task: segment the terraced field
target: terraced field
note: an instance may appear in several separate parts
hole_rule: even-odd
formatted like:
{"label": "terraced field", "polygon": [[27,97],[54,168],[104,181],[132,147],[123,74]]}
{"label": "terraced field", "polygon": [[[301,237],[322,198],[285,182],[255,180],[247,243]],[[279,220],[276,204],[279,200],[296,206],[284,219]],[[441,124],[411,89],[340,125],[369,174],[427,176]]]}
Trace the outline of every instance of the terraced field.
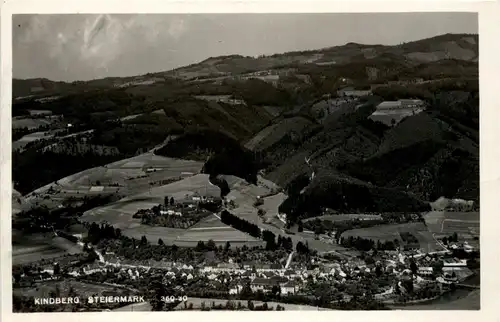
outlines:
{"label": "terraced field", "polygon": [[14,117],[12,120],[12,128],[16,129],[17,128],[23,128],[25,127],[29,129],[35,129],[42,126],[49,125],[54,122],[50,120],[42,118],[30,118]]}
{"label": "terraced field", "polygon": [[131,295],[129,291],[110,286],[86,283],[70,280],[65,280],[61,281],[49,281],[38,284],[36,288],[14,288],[14,294],[24,296],[43,297],[47,298],[50,297],[49,293],[58,287],[61,293],[61,296],[67,296],[71,287],[80,298],[80,301],[87,301],[86,297],[90,296],[101,295],[105,292],[111,292],[117,296],[124,295]]}
{"label": "terraced field", "polygon": [[[140,219],[131,217],[140,209],[147,209],[164,202],[164,196],[172,197],[176,200],[182,200],[191,196],[196,193],[209,196],[220,196],[220,189],[209,182],[208,175],[198,174],[164,186],[151,188],[150,191],[122,199],[116,202],[85,212],[80,220],[90,222],[107,222],[121,229],[123,234],[131,237],[138,238],[145,236],[150,242],[156,243],[160,237],[166,244],[175,244],[179,246],[196,246],[198,241],[214,240],[218,244],[224,244],[228,241],[237,244],[249,243],[253,245],[262,244],[262,242],[248,235],[221,223],[219,219],[213,215],[206,218],[189,229],[177,229],[162,227],[154,227],[140,224]],[[239,180],[229,178],[232,185]]]}
{"label": "terraced field", "polygon": [[327,220],[335,222],[336,221],[346,221],[356,219],[364,220],[381,219],[382,217],[381,215],[377,215],[357,214],[340,214],[338,215],[327,215],[315,217],[311,217],[304,220],[304,222],[311,221],[313,221],[317,219],[322,220]]}
{"label": "terraced field", "polygon": [[13,265],[21,264],[25,264],[45,259],[55,258],[67,254],[77,254],[82,252],[81,248],[67,240],[61,237],[54,237],[53,234],[40,234],[27,236],[23,236],[20,232],[13,230],[12,233],[12,261]]}
{"label": "terraced field", "polygon": [[[70,196],[80,197],[97,193],[113,193],[118,192],[122,195],[131,195],[146,191],[150,189],[152,183],[161,183],[162,180],[175,180],[183,177],[187,177],[197,173],[201,170],[203,163],[195,161],[174,159],[155,155],[150,152],[138,156],[122,160],[100,167],[93,168],[68,176],[57,181],[57,184],[49,184],[34,191],[26,196],[30,202],[40,201],[51,186],[57,193],[49,195],[51,199],[66,198]],[[96,192],[90,190],[94,186],[104,186],[104,190]],[[156,170],[148,173],[149,168]],[[41,196],[35,197],[36,193]]]}
{"label": "terraced field", "polygon": [[434,211],[423,215],[428,228],[431,233],[435,234],[436,238],[440,238],[444,236],[449,236],[456,232],[460,241],[465,241],[474,246],[479,246],[480,226],[479,218],[481,213],[477,212],[456,212]]}
{"label": "terraced field", "polygon": [[48,133],[50,132],[46,131],[41,131],[43,132],[36,132],[28,134],[19,139],[19,140],[12,142],[12,150],[16,150],[21,149],[31,142],[42,139],[48,139],[54,136],[53,135]]}

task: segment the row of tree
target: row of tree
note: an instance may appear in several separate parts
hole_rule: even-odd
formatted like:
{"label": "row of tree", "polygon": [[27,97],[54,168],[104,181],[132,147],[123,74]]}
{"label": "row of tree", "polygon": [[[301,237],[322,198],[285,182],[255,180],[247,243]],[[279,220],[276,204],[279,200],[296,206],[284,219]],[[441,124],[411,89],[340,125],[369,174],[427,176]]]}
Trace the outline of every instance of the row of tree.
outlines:
{"label": "row of tree", "polygon": [[[221,221],[225,224],[230,226],[236,229],[244,232],[256,238],[261,238],[265,240],[271,240],[270,232],[266,233],[261,231],[261,229],[256,225],[238,217],[238,216],[232,214],[226,210],[221,211]],[[275,238],[275,235],[273,233],[272,238]]]}
{"label": "row of tree", "polygon": [[386,250],[384,251],[396,250],[396,247],[399,247],[399,240],[395,239],[392,241],[386,241],[382,242],[379,240],[375,241],[371,239],[366,239],[358,236],[356,237],[351,236],[347,237],[340,237],[340,244],[347,248],[354,248],[361,251],[378,250]]}

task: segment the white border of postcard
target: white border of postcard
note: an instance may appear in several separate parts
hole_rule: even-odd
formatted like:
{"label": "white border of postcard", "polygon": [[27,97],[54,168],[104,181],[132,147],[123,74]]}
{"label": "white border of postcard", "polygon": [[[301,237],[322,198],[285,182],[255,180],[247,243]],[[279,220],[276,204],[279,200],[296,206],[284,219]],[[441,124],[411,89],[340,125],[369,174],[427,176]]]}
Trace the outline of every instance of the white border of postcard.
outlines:
{"label": "white border of postcard", "polygon": [[[99,321],[112,318],[124,321],[148,320],[153,321],[190,321],[195,320],[232,321],[237,320],[242,322],[265,318],[285,321],[324,320],[394,321],[409,319],[416,321],[490,321],[499,321],[500,316],[498,302],[500,295],[499,269],[500,261],[498,226],[499,222],[497,201],[500,194],[500,151],[499,147],[500,131],[498,124],[500,120],[499,98],[500,44],[498,36],[500,29],[500,3],[493,1],[433,1],[429,0],[384,2],[380,1],[293,1],[289,0],[233,1],[200,0],[196,1],[134,0],[7,0],[1,2],[1,108],[0,112],[1,194],[1,270],[0,287],[2,321],[39,321],[45,319],[52,321]],[[127,312],[102,314],[90,313],[12,313],[11,252],[11,141],[11,136],[12,20],[12,13],[211,13],[318,12],[405,12],[409,11],[426,12],[438,11],[445,12],[457,11],[479,12],[480,56],[480,101],[481,141],[480,145],[481,205],[481,243],[482,247],[481,290],[481,311],[385,311],[375,312],[361,311],[307,312],[293,311],[261,313],[253,312],[171,312],[164,314],[160,312]]]}

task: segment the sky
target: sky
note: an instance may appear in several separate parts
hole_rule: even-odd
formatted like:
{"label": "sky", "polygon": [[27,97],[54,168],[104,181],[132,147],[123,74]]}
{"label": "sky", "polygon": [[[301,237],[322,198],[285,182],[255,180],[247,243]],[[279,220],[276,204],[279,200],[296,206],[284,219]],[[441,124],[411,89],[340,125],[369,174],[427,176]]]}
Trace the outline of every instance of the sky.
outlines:
{"label": "sky", "polygon": [[290,51],[316,49],[346,44],[350,42],[393,45],[447,33],[478,33],[477,13],[345,13],[341,14],[174,14],[136,14],[132,15],[88,14],[19,15],[13,15],[13,77],[22,79],[33,78],[47,78],[53,80],[70,81],[129,76],[165,71],[198,62],[210,57],[233,54],[249,56],[265,55]]}

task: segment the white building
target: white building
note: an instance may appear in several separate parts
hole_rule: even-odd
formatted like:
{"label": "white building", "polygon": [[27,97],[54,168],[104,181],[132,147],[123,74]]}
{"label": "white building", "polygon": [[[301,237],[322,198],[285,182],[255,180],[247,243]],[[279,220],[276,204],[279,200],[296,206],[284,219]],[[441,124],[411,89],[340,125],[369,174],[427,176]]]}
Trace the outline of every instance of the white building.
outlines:
{"label": "white building", "polygon": [[419,267],[418,270],[418,274],[424,276],[431,276],[433,273],[433,268],[431,267]]}
{"label": "white building", "polygon": [[466,267],[467,265],[467,260],[451,259],[447,259],[443,260],[443,266],[446,267]]}
{"label": "white building", "polygon": [[289,282],[285,284],[280,287],[281,294],[286,295],[291,294],[295,294],[298,290],[298,288],[297,283],[293,281],[289,281]]}

